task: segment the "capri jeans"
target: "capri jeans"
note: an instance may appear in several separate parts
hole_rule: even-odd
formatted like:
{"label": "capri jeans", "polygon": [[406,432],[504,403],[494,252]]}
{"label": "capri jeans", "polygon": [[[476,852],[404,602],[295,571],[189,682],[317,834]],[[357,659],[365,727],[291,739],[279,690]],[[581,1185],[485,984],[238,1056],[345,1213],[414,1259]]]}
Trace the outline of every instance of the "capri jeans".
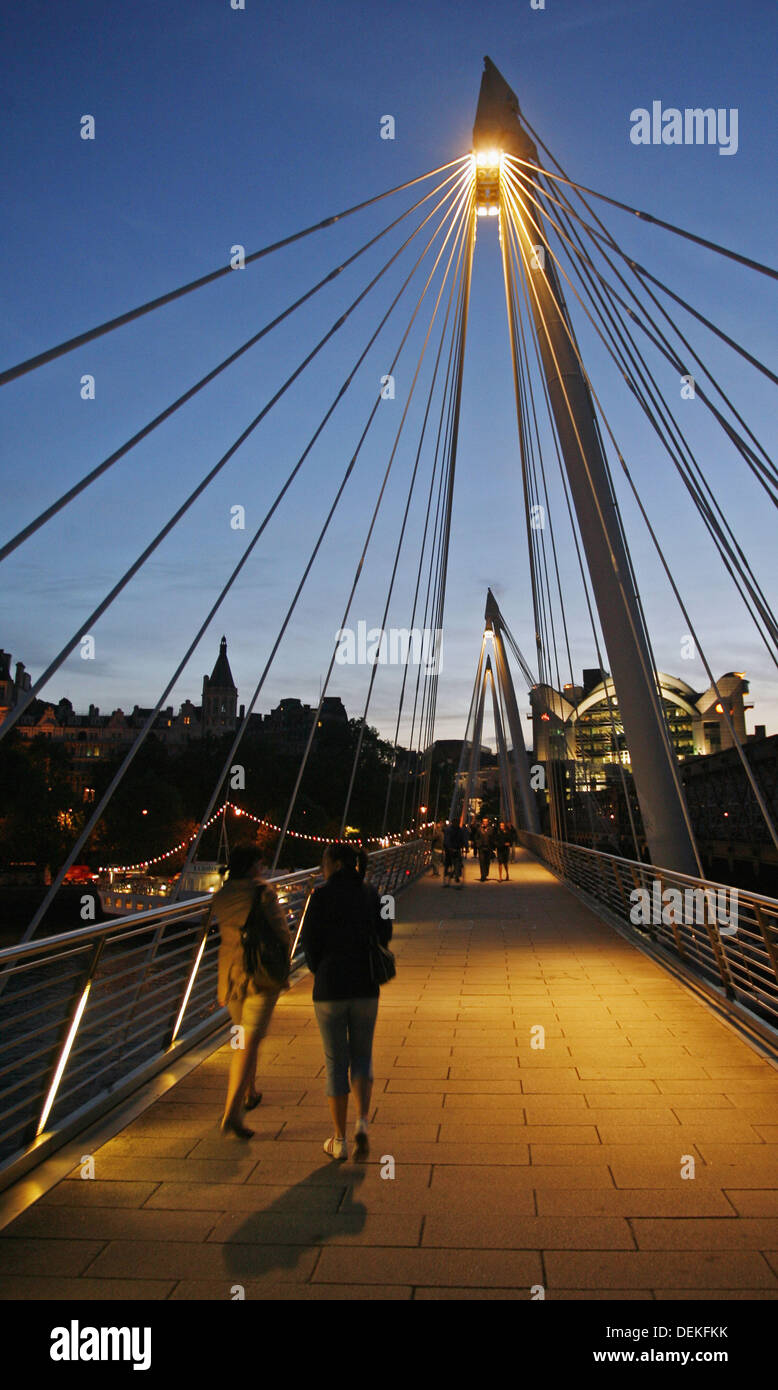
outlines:
{"label": "capri jeans", "polygon": [[323,1043],[327,1073],[327,1096],[349,1095],[349,1071],[352,1078],[363,1077],[372,1081],[372,1044],[379,1002],[378,998],[355,998],[343,1000],[314,1001],[314,1008]]}

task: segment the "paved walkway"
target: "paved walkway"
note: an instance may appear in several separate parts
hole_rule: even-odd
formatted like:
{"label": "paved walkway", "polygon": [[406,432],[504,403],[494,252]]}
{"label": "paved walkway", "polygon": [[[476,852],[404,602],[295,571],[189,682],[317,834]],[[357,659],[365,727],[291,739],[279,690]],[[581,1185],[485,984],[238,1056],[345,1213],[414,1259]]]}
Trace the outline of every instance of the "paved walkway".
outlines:
{"label": "paved walkway", "polygon": [[230,1050],[224,1046],[95,1153],[95,1179],[83,1181],[76,1169],[0,1234],[0,1297],[230,1299],[241,1291],[255,1299],[530,1299],[542,1285],[547,1299],[777,1298],[778,1290],[778,1072],[676,981],[596,917],[523,851],[509,884],[477,884],[472,861],[459,893],[427,877],[399,900],[398,977],[383,993],[376,1038],[374,1112],[369,1163],[332,1163],[320,1151],[328,1126],[320,1044],[306,979],[280,1000],[261,1063],[262,1105],[249,1117],[257,1132],[250,1144],[217,1133]]}

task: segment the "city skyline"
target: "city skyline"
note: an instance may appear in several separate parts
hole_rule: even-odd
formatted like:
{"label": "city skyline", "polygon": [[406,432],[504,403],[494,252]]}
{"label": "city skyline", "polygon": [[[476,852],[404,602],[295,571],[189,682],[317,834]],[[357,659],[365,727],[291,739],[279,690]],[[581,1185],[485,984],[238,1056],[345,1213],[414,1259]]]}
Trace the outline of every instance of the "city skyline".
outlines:
{"label": "city skyline", "polygon": [[[776,103],[764,33],[773,21],[760,4],[733,18],[729,5],[691,5],[683,25],[667,3],[539,10],[495,3],[480,18],[439,6],[396,6],[392,22],[342,3],[322,13],[294,3],[278,15],[206,3],[160,8],[142,1],[128,18],[87,3],[79,32],[60,13],[22,12],[6,20],[8,47],[18,60],[10,77],[6,303],[0,350],[7,364],[224,262],[236,241],[248,251],[469,152],[483,52],[492,51],[532,122],[564,165],[582,182],[773,264],[778,258],[771,218],[771,113]],[[381,206],[305,242],[305,253],[284,252],[5,388],[6,535],[11,534],[231,349],[385,224]],[[257,349],[6,561],[0,613],[6,645],[38,673],[258,407],[379,262],[367,258],[269,346]],[[352,337],[324,355],[322,373],[294,390],[290,408],[268,419],[96,627],[94,661],[71,654],[41,698],[66,696],[78,707],[152,702],[159,695],[243,541],[228,521],[236,503],[256,522],[357,352]],[[484,596],[490,583],[525,653],[535,655],[515,411],[496,232],[486,225],[476,244],[436,734],[461,736],[480,639]],[[570,308],[590,371],[693,612],[714,672],[735,665],[752,680],[762,723],[778,727],[778,682],[678,480],[670,508],[671,470],[574,301]],[[239,688],[252,691],[346,458],[356,442],[393,339],[377,352],[205,637],[165,704],[196,698],[203,655],[226,629]],[[348,491],[260,697],[271,708],[293,688],[305,703],[315,703],[336,639],[343,599],[397,417],[384,414]],[[616,213],[607,218],[639,258],[762,360],[770,361],[775,336],[751,273]],[[706,689],[701,661],[681,658],[686,631],[618,471],[615,481],[659,667]],[[774,569],[771,515],[722,438],[690,405],[707,474],[763,581]],[[737,153],[723,159],[716,147],[634,144],[631,113],[659,99],[665,108],[704,105],[739,113]],[[379,624],[402,502],[387,494],[350,621]],[[759,439],[771,439],[769,405],[746,364],[705,340],[705,358],[722,373]],[[562,531],[560,561],[567,586],[573,673],[597,663],[569,536]],[[380,671],[367,720],[392,738],[400,675],[393,669]],[[357,717],[363,710],[370,670],[336,668],[337,691]],[[410,624],[410,562],[387,619],[398,628]],[[95,141],[79,138],[82,113],[95,117]],[[396,117],[395,139],[380,139],[381,117]],[[594,91],[589,73],[595,60],[610,74]],[[95,400],[80,398],[82,375],[94,375]],[[397,382],[402,396],[414,365],[412,352]],[[406,554],[418,543],[421,521],[412,519]],[[434,37],[444,18],[449,42],[439,52]],[[363,334],[374,310],[357,320]]]}
{"label": "city skyline", "polygon": [[[188,697],[178,704],[170,704],[160,710],[155,731],[165,723],[188,724],[191,716],[201,716],[191,735],[200,737],[203,731],[218,732],[218,720],[207,711],[208,687],[234,689],[235,697],[221,722],[225,728],[235,729],[244,717],[247,702],[242,700],[240,687],[233,679],[227,653],[229,645],[226,636],[222,636],[216,663],[210,677],[204,673],[199,706]],[[540,685],[531,688],[531,703],[535,749],[538,747],[538,719],[549,717],[543,711],[565,708],[568,713],[585,700],[588,709],[594,688],[604,693],[607,685],[613,699],[613,683],[609,672],[605,683],[599,668],[583,668],[580,684],[564,685],[560,690]],[[46,707],[55,711],[67,703],[72,715],[82,720],[92,717],[109,720],[118,715],[140,718],[147,715],[152,707],[147,702],[126,708],[121,703],[109,711],[92,702],[87,711],[76,709],[68,696],[48,699],[40,698],[30,706],[30,712],[19,721],[20,726],[30,732],[44,717]],[[723,672],[715,680],[731,693],[737,691],[739,736],[749,738],[770,735],[773,731],[760,723],[754,703],[743,703],[743,693],[752,694],[743,672]],[[0,719],[15,703],[3,695],[4,688],[13,684],[23,693],[28,688],[31,675],[23,662],[13,662],[13,654],[0,648]],[[701,702],[705,696],[705,708],[710,719],[716,697],[712,689],[695,691],[675,674],[662,672],[663,682],[669,677],[671,686],[659,685],[665,698],[669,691],[682,693],[683,699],[695,695]],[[249,717],[248,732],[252,724],[278,713],[284,705],[298,705],[303,711],[314,712],[315,706],[305,703],[298,695],[286,694],[275,706],[264,709],[257,704]],[[346,717],[351,717],[337,690],[331,690],[324,700],[323,715],[337,706],[343,709]],[[495,735],[488,714],[482,742],[494,753]],[[722,733],[724,747],[732,747],[732,740],[723,717],[715,720]],[[693,749],[696,754],[717,751],[721,740],[714,749],[705,738]],[[229,681],[219,681],[218,673],[224,661]],[[604,721],[609,727],[611,715]],[[746,711],[752,712],[747,720]]]}

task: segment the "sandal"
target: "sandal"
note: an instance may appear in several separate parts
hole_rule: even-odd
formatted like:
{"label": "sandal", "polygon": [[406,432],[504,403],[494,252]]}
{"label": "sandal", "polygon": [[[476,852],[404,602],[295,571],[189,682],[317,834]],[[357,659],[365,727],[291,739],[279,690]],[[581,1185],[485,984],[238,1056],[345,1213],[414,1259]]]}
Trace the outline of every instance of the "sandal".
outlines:
{"label": "sandal", "polygon": [[347,1158],[347,1147],[345,1139],[332,1136],[323,1143],[324,1152],[332,1158],[339,1159],[343,1159]]}
{"label": "sandal", "polygon": [[247,1127],[243,1126],[239,1121],[231,1119],[221,1122],[220,1129],[222,1135],[232,1134],[241,1139],[246,1140],[253,1138],[255,1132]]}

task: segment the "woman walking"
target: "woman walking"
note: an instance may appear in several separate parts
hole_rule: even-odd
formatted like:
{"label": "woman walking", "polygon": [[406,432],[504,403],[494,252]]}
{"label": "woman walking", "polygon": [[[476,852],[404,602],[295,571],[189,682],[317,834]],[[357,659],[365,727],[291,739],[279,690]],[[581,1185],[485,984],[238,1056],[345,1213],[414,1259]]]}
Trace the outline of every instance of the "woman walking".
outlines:
{"label": "woman walking", "polygon": [[237,847],[232,854],[228,881],[212,900],[209,916],[218,923],[220,934],[218,962],[218,1002],[229,1009],[232,1022],[244,1029],[231,1059],[224,1113],[221,1124],[222,1133],[250,1139],[255,1132],[242,1123],[241,1110],[254,1108],[263,1098],[256,1088],[256,1068],[260,1044],[266,1033],[282,985],[258,982],[246,972],[241,932],[259,894],[257,907],[263,915],[266,926],[272,930],[286,950],[288,963],[291,944],[289,932],[275,893],[263,880],[260,873],[261,859],[257,851],[248,847]]}
{"label": "woman walking", "polygon": [[511,842],[506,823],[502,820],[494,834],[494,842],[496,850],[498,867],[498,881],[502,880],[504,869],[505,881],[509,881],[508,865]]}
{"label": "woman walking", "polygon": [[391,938],[392,922],[382,918],[378,892],[363,881],[366,857],[347,844],[332,844],[325,849],[322,862],[325,883],[313,892],[300,936],[308,965],[314,976],[313,1003],[325,1053],[328,1101],[334,1132],[324,1143],[324,1151],[335,1159],[347,1158],[346,1130],[349,1095],[352,1090],[357,1110],[355,1133],[355,1158],[368,1154],[368,1120],[373,1078],[372,1045],[378,1007],[379,987],[373,980],[370,965],[370,944],[374,937],[385,947]]}
{"label": "woman walking", "polygon": [[431,839],[431,863],[433,876],[440,877],[440,869],[443,861],[444,841],[444,829],[442,821],[438,821],[434,826]]}

